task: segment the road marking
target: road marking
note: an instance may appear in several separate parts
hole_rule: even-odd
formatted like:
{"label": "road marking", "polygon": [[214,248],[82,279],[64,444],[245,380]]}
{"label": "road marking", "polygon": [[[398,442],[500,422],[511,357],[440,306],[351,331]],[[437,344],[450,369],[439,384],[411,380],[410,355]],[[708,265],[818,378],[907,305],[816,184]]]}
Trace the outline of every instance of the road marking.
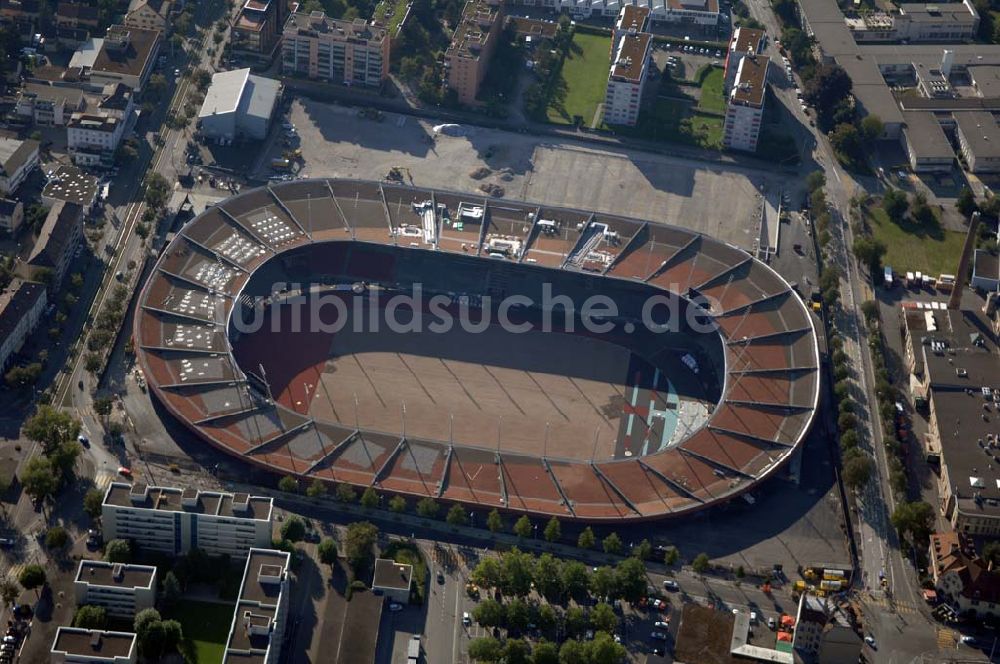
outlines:
{"label": "road marking", "polygon": [[949,628],[937,627],[936,642],[940,649],[953,649],[957,641],[957,636],[955,631]]}
{"label": "road marking", "polygon": [[460,638],[460,631],[459,608],[461,593],[456,590],[455,605],[453,616],[455,624],[453,642],[453,663],[457,664],[458,660],[458,646]]}
{"label": "road marking", "polygon": [[94,480],[95,487],[102,491],[106,489],[115,478],[115,474],[105,471],[99,471]]}
{"label": "road marking", "polygon": [[17,582],[19,576],[25,567],[26,567],[26,563],[18,563],[10,567],[8,571],[7,576],[11,581]]}

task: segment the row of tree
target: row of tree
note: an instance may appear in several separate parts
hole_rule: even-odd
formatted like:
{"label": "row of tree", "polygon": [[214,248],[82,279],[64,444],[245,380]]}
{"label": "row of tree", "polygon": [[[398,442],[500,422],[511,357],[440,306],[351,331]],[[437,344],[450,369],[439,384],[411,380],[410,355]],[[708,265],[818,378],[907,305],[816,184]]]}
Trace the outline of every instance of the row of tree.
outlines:
{"label": "row of tree", "polygon": [[591,641],[567,640],[559,647],[549,641],[542,641],[533,645],[523,639],[507,639],[502,641],[490,636],[477,638],[470,642],[468,650],[469,656],[477,662],[491,663],[502,662],[506,664],[618,664],[623,661],[627,653],[624,647],[615,641],[608,632],[597,632]]}
{"label": "row of tree", "polygon": [[41,405],[33,416],[26,421],[22,429],[22,434],[28,439],[41,444],[41,454],[31,457],[22,468],[19,478],[26,493],[39,502],[53,496],[72,479],[76,461],[82,449],[76,440],[81,428],[80,422],[66,413],[48,405]]}

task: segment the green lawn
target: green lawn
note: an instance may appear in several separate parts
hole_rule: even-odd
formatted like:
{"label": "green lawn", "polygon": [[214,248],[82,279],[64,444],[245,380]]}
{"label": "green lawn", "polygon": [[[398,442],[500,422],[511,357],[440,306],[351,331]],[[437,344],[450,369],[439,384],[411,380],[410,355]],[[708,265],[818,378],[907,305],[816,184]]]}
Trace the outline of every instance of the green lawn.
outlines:
{"label": "green lawn", "polygon": [[607,85],[611,40],[609,36],[587,34],[576,32],[568,54],[564,61],[547,110],[547,117],[550,122],[562,124],[574,124],[576,116],[582,117],[583,126],[590,126],[598,107],[604,100]]}
{"label": "green lawn", "polygon": [[399,24],[405,15],[408,0],[382,0],[376,7],[374,11],[374,17],[380,21],[384,21],[389,7],[394,7],[394,13],[389,19],[386,27],[390,36],[394,34]]}
{"label": "green lawn", "polygon": [[184,637],[192,647],[188,660],[189,664],[221,664],[228,635],[232,624],[235,608],[234,604],[222,604],[185,600],[180,602],[164,617],[178,620],[182,625]]}
{"label": "green lawn", "polygon": [[653,109],[641,111],[636,127],[615,126],[619,133],[647,139],[682,143],[712,149],[721,149],[724,119],[720,116],[698,113],[691,104],[678,100],[661,98],[656,100]]}
{"label": "green lawn", "polygon": [[867,218],[874,236],[886,246],[887,251],[882,261],[884,265],[891,266],[895,272],[918,271],[935,276],[943,273],[950,274],[954,273],[963,247],[965,235],[959,232],[945,230],[936,225],[929,227],[920,226],[909,219],[901,225],[892,222],[881,207],[873,207],[868,210]]}
{"label": "green lawn", "polygon": [[701,110],[719,113],[725,113],[725,100],[723,95],[724,79],[724,72],[722,68],[709,66],[699,72],[701,94],[698,105]]}

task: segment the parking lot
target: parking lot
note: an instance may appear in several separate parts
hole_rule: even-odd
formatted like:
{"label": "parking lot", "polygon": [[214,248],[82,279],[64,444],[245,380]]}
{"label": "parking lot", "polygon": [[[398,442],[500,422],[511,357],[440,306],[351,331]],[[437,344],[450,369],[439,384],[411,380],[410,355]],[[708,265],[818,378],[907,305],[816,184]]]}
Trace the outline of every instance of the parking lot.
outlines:
{"label": "parking lot", "polygon": [[255,176],[262,179],[275,175],[270,163],[292,147],[302,149],[302,161],[293,168],[301,177],[337,177],[383,180],[392,172],[407,184],[483,194],[482,186],[500,187],[503,197],[619,214],[688,227],[743,247],[750,247],[755,237],[753,221],[761,188],[780,186],[777,177],[724,164],[706,164],[672,156],[596,146],[571,140],[556,140],[518,133],[463,126],[459,136],[435,135],[433,123],[389,113],[379,119],[362,118],[360,110],[297,98],[286,119],[296,127],[297,138],[285,146],[286,134],[279,128],[259,161]]}

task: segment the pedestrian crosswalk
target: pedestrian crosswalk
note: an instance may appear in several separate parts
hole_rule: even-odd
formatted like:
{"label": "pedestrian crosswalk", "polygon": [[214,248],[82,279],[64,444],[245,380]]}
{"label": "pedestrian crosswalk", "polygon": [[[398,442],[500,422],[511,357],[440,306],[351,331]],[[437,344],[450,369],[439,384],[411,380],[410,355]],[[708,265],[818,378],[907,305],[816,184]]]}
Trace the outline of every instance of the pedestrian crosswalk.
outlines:
{"label": "pedestrian crosswalk", "polygon": [[956,634],[954,630],[942,627],[937,627],[937,631],[936,640],[938,647],[947,649],[954,648],[957,640]]}
{"label": "pedestrian crosswalk", "polygon": [[96,476],[94,481],[96,489],[103,491],[108,487],[115,478],[115,475],[106,471],[99,471]]}
{"label": "pedestrian crosswalk", "polygon": [[18,563],[11,566],[7,571],[6,577],[10,580],[16,582],[27,563]]}
{"label": "pedestrian crosswalk", "polygon": [[908,602],[902,601],[894,601],[884,597],[871,597],[869,602],[883,609],[900,614],[908,615],[917,613],[918,611],[916,606]]}

